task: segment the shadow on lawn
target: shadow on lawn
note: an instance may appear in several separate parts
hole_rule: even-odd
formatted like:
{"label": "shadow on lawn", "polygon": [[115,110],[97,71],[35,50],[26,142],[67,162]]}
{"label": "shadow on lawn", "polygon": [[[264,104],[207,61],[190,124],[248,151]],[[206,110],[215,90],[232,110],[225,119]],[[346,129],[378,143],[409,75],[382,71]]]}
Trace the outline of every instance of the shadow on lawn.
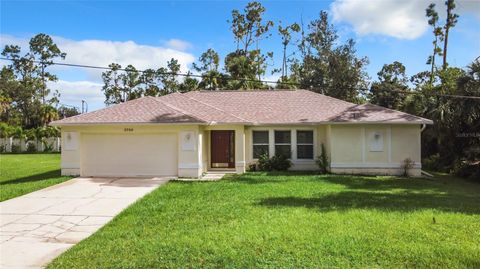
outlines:
{"label": "shadow on lawn", "polygon": [[283,172],[277,171],[279,172],[250,172],[243,174],[237,174],[229,175],[224,178],[233,181],[231,182],[236,182],[250,184],[280,183],[293,180],[292,177],[299,181],[304,180],[312,180],[312,178],[316,179],[315,175],[319,175],[318,172],[301,172],[293,171]]}
{"label": "shadow on lawn", "polygon": [[322,211],[347,210],[354,209],[373,209],[387,211],[401,211],[403,212],[430,209],[451,212],[471,214],[480,214],[480,197],[473,195],[460,195],[440,194],[418,193],[404,192],[402,193],[368,192],[346,191],[341,193],[330,194],[319,197],[313,197],[309,198],[303,197],[272,197],[261,199],[256,205],[271,207],[301,207],[315,209]]}
{"label": "shadow on lawn", "polygon": [[45,180],[47,179],[59,177],[61,176],[61,171],[59,168],[58,170],[54,170],[38,174],[28,176],[19,178],[16,178],[0,182],[0,185],[7,185],[23,183],[28,182]]}

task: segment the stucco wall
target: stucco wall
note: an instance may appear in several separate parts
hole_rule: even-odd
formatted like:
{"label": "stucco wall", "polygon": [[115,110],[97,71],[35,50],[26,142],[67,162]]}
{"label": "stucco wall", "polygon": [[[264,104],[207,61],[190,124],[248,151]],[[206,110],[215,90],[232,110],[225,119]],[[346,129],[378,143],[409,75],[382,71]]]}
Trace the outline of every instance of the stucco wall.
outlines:
{"label": "stucco wall", "polygon": [[[398,174],[402,172],[400,166],[404,159],[408,157],[415,161],[415,168],[410,171],[412,175],[420,175],[420,125],[376,125],[351,125],[269,126],[217,125],[206,126],[190,125],[120,125],[62,126],[62,175],[82,175],[82,159],[88,158],[82,154],[82,135],[89,134],[160,134],[171,133],[177,136],[177,157],[172,154],[164,153],[162,158],[178,158],[178,177],[199,177],[209,169],[210,159],[210,130],[235,130],[235,169],[237,173],[244,173],[247,164],[255,162],[252,155],[252,130],[269,130],[269,154],[274,155],[274,130],[292,130],[292,170],[318,170],[315,160],[321,153],[321,144],[323,143],[331,163],[331,171],[335,173],[386,174]],[[314,134],[314,158],[310,160],[300,160],[296,158],[296,130],[312,130]],[[182,146],[186,134],[192,134],[193,148],[187,150]],[[77,141],[76,148],[68,148],[66,144],[67,136]],[[374,136],[382,147],[372,150],[370,143]]]}
{"label": "stucco wall", "polygon": [[[412,159],[415,163],[414,168],[410,170],[410,175],[419,176],[421,169],[421,151],[420,142],[421,130],[419,125],[329,125],[329,131],[330,135],[331,161],[332,172],[337,173],[384,174],[402,174],[401,165],[406,158]],[[374,142],[378,142],[381,146],[378,148],[373,147]],[[373,141],[376,134],[378,139]]]}
{"label": "stucco wall", "polygon": [[[131,135],[140,134],[159,134],[172,133],[178,136],[177,152],[178,160],[178,171],[177,175],[180,177],[199,177],[202,173],[202,144],[203,138],[197,125],[109,125],[92,125],[88,126],[62,126],[61,130],[62,134],[62,151],[61,155],[62,159],[61,164],[62,174],[67,175],[83,175],[82,168],[82,158],[87,158],[87,156],[82,156],[83,147],[82,142],[82,135],[89,134],[123,134],[127,133]],[[193,149],[185,150],[182,146],[183,136],[188,133],[192,135],[194,145]],[[67,135],[77,141],[77,147],[70,149],[66,147]],[[177,158],[174,156],[159,152],[164,158]],[[88,158],[95,158],[95,156],[89,155]],[[138,155],[143,155],[141,151]],[[111,175],[115,174],[114,170]],[[130,157],[135,159],[135,156]]]}

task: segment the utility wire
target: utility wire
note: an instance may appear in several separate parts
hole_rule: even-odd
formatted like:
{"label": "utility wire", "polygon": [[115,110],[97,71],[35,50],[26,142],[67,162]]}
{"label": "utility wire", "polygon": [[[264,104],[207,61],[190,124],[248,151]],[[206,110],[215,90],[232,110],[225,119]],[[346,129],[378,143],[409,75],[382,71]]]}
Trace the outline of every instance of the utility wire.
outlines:
{"label": "utility wire", "polygon": [[[65,66],[72,67],[84,68],[104,70],[114,70],[110,67],[105,67],[89,65],[74,64],[68,63],[50,62],[51,65]],[[220,79],[231,80],[241,81],[248,82],[255,82],[272,83],[288,85],[297,86],[301,85],[298,83],[284,82],[270,81],[266,80],[244,79],[240,78],[240,79],[228,77],[225,77]],[[206,76],[195,74],[187,73],[165,72],[160,72],[156,71],[157,74],[168,75],[180,76],[185,77],[190,77],[203,78]],[[133,71],[128,69],[122,68],[116,69],[116,71],[132,72]],[[0,57],[0,60],[17,61],[14,59]],[[143,73],[147,73],[147,70],[135,70],[135,72]],[[32,60],[33,63],[43,63],[36,60]]]}
{"label": "utility wire", "polygon": [[[471,99],[480,100],[480,96],[474,96],[458,95],[448,94],[430,93],[411,91],[394,90],[391,92],[395,92],[407,94],[419,94],[435,96],[443,97],[456,98]],[[133,71],[128,69],[122,68],[114,69],[110,67],[95,66],[91,65],[74,64],[68,63],[50,62],[49,64],[53,65],[83,68],[103,70],[111,70],[120,71],[131,72]],[[220,79],[226,80],[230,80],[246,82],[253,82],[270,83],[284,85],[297,86],[301,87],[301,83],[289,82],[282,82],[267,80],[244,79],[240,78],[223,77]],[[186,77],[204,78],[209,76],[187,73],[163,72],[154,71],[158,74]],[[0,60],[17,61],[14,59],[0,57]],[[135,70],[135,72],[144,73],[150,72],[147,70]],[[42,63],[36,60],[32,60],[33,63]]]}

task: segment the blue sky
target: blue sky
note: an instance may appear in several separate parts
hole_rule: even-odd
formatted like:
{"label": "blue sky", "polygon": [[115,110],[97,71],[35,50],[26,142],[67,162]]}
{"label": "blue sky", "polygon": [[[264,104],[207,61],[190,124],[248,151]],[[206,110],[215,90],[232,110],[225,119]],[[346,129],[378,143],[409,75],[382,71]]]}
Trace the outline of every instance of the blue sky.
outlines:
{"label": "blue sky", "polygon": [[[131,63],[140,69],[164,66],[167,60],[173,57],[179,59],[184,71],[188,70],[201,53],[209,48],[215,49],[222,57],[235,48],[228,22],[232,9],[243,9],[247,1],[182,1],[178,2],[164,1],[4,1],[0,2],[0,45],[16,43],[26,48],[29,38],[40,32],[54,36],[54,41],[68,54],[65,62],[105,66],[112,62],[118,62],[124,65]],[[357,41],[358,56],[367,56],[370,61],[367,70],[372,79],[376,79],[376,74],[383,65],[397,60],[405,64],[409,76],[426,69],[425,61],[431,50],[431,33],[424,16],[424,10],[431,1],[403,0],[336,0],[332,1],[262,1],[266,9],[265,18],[273,21],[286,23],[299,22],[302,17],[305,23],[317,18],[321,10],[328,11],[342,39],[352,38]],[[448,58],[451,65],[464,67],[480,54],[480,1],[465,0],[458,2],[459,23],[451,32]],[[103,107],[103,96],[101,92],[101,72],[71,68],[55,67],[53,71],[58,75],[60,81],[49,86],[62,92],[61,103],[78,106],[83,98],[88,101],[91,110]],[[274,52],[274,66],[281,66],[280,40],[275,28],[271,37],[261,43],[262,50]],[[437,8],[443,17],[443,0],[431,0],[437,3]],[[269,75],[265,79],[275,79],[277,75]]]}

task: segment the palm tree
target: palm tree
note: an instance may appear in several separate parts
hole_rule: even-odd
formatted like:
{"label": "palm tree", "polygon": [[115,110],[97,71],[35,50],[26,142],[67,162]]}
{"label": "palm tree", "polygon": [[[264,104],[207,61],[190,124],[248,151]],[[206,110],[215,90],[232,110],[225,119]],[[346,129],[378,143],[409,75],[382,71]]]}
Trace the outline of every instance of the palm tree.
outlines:
{"label": "palm tree", "polygon": [[43,126],[46,126],[52,121],[59,119],[58,111],[52,106],[48,105],[44,105],[41,109],[41,121]]}

